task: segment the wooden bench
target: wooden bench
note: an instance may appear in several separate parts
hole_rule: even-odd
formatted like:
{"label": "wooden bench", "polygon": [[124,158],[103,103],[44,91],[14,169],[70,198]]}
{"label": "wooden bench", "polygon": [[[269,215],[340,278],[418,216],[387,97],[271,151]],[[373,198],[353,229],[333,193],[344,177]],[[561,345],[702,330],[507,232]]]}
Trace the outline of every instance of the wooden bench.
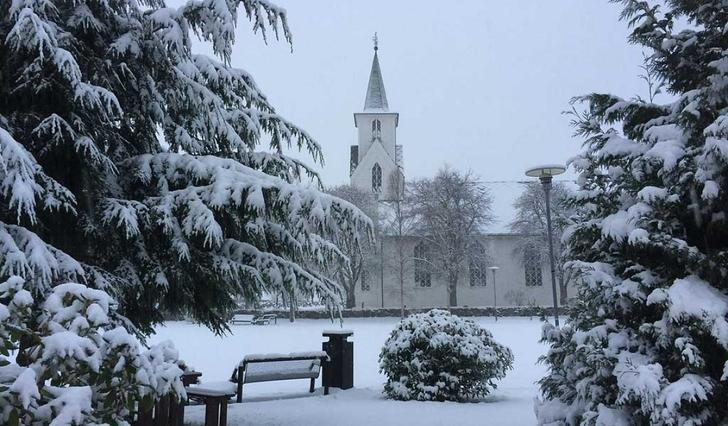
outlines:
{"label": "wooden bench", "polygon": [[237,383],[237,403],[242,402],[243,387],[244,383],[251,383],[284,380],[303,379],[310,379],[309,392],[314,392],[315,380],[319,376],[322,364],[328,360],[328,355],[322,351],[316,351],[286,354],[263,354],[247,355],[233,373],[232,381]]}
{"label": "wooden bench", "polygon": [[237,324],[252,324],[255,319],[255,315],[243,314],[235,314],[230,321],[230,323],[234,325]]}
{"label": "wooden bench", "polygon": [[277,324],[277,316],[274,314],[264,314],[260,315],[242,314],[235,314],[229,322],[234,325],[238,324],[245,325],[267,325],[273,322]]}
{"label": "wooden bench", "polygon": [[272,322],[277,325],[277,316],[276,314],[268,313],[270,314],[265,314],[258,316],[257,315],[253,321],[254,324],[261,325],[268,325]]}

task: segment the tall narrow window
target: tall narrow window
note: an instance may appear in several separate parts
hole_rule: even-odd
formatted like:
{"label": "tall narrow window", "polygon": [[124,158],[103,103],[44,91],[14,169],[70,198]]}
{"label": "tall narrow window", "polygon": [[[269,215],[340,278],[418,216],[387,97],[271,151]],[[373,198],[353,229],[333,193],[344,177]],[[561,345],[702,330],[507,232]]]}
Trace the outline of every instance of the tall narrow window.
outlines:
{"label": "tall narrow window", "polygon": [[382,183],[382,170],[378,163],[375,163],[371,170],[372,186],[372,190],[377,193],[381,191]]}
{"label": "tall narrow window", "polygon": [[541,257],[537,247],[528,244],[524,249],[524,258],[525,280],[526,286],[542,286],[542,270]]}
{"label": "tall narrow window", "polygon": [[418,242],[414,248],[414,275],[415,285],[421,287],[431,287],[430,258],[428,249],[424,242]]}
{"label": "tall narrow window", "polygon": [[471,287],[482,286],[486,286],[487,273],[486,256],[485,250],[479,242],[475,242],[473,246],[470,250],[469,259],[469,278]]}
{"label": "tall narrow window", "polygon": [[381,121],[375,118],[372,122],[372,139],[376,139],[381,137]]}
{"label": "tall narrow window", "polygon": [[367,272],[365,268],[362,268],[360,275],[360,279],[361,289],[363,291],[370,291],[370,285],[367,278]]}

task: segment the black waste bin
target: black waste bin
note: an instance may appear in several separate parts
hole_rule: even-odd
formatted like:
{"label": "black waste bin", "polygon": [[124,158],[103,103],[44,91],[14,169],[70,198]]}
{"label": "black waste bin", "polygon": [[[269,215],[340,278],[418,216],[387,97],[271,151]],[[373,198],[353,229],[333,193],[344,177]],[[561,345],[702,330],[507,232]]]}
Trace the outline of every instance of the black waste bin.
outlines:
{"label": "black waste bin", "polygon": [[353,387],[353,342],[348,341],[347,338],[353,335],[353,331],[343,330],[327,330],[322,333],[324,337],[328,337],[328,341],[322,342],[322,349],[329,355],[329,361],[324,364],[322,381],[324,388],[324,393],[328,394],[329,387],[334,387],[342,389],[349,389]]}

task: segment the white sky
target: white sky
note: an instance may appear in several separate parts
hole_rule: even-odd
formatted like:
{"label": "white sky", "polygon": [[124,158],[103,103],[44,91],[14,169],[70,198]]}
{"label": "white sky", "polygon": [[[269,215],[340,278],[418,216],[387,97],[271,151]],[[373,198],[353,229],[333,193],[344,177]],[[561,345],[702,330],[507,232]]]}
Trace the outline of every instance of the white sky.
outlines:
{"label": "white sky", "polygon": [[[646,85],[640,80],[641,50],[627,43],[628,25],[618,20],[620,6],[605,0],[529,0],[511,1],[461,0],[440,1],[428,0],[270,0],[286,8],[293,37],[293,53],[287,43],[270,38],[267,47],[241,14],[231,65],[249,71],[281,115],[309,132],[323,147],[326,165],[318,168],[326,187],[349,182],[349,146],[356,143],[353,113],[362,110],[373,53],[372,36],[376,30],[380,41],[379,55],[390,111],[400,112],[398,143],[404,146],[404,167],[407,178],[431,176],[446,163],[460,170],[471,169],[485,181],[523,181],[526,168],[543,163],[564,163],[578,152],[582,141],[573,138],[568,116],[563,115],[572,97],[593,92],[608,92],[625,97],[646,96]],[[489,183],[496,220],[488,232],[506,232],[513,213],[513,202],[523,187],[514,183]],[[210,47],[198,42],[196,48],[211,54]],[[185,0],[169,0],[176,7]],[[299,156],[310,164],[310,158]]]}
{"label": "white sky", "polygon": [[391,112],[400,112],[398,143],[403,145],[405,172],[408,177],[430,176],[446,162],[459,169],[471,169],[486,180],[523,180],[523,171],[534,164],[564,162],[578,151],[581,142],[571,137],[572,130],[562,112],[569,108],[570,97],[595,91],[608,91],[626,97],[646,94],[645,84],[638,79],[641,51],[627,44],[627,25],[618,21],[619,6],[603,0],[532,0],[497,2],[478,0],[424,1],[272,0],[287,9],[294,40],[292,53],[286,42],[271,40],[267,47],[241,16],[232,64],[250,71],[280,114],[307,130],[322,145],[327,165],[320,171],[326,186],[348,182],[349,146],[356,142],[352,113],[362,109],[373,52],[371,37],[376,30],[380,40],[380,61]]}

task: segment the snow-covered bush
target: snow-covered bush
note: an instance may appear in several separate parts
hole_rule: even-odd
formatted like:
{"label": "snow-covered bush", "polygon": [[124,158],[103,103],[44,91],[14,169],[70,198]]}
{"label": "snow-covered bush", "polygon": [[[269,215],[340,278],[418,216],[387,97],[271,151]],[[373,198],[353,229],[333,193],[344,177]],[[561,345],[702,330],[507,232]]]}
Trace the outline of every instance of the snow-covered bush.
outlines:
{"label": "snow-covered bush", "polygon": [[495,342],[490,332],[472,321],[455,316],[444,310],[434,309],[426,313],[411,315],[400,322],[390,335],[379,355],[380,369],[387,377],[385,392],[391,398],[402,400],[466,401],[486,396],[495,385],[494,380],[503,378],[508,370],[512,368],[513,356],[509,348]]}
{"label": "snow-covered bush", "polygon": [[163,343],[141,353],[139,343],[125,328],[125,320],[117,314],[115,301],[104,292],[74,283],[61,284],[53,288],[44,299],[36,301],[28,290],[24,289],[24,279],[14,275],[0,285],[0,370],[0,424],[34,424],[75,425],[100,423],[127,424],[138,410],[148,408],[163,395],[171,395],[175,400],[185,396],[180,378],[183,371],[177,365],[177,353],[170,343]]}
{"label": "snow-covered bush", "polygon": [[672,96],[663,104],[655,102],[653,90],[647,99],[625,99],[609,94],[592,94],[577,99],[574,121],[577,134],[584,138],[584,150],[570,162],[578,174],[579,189],[571,200],[577,209],[574,225],[567,230],[569,267],[579,274],[578,291],[568,324],[560,329],[546,324],[542,339],[551,346],[543,360],[550,372],[540,382],[543,399],[536,404],[539,424],[598,425],[719,425],[728,418],[728,185],[728,39],[726,35],[728,8],[725,1],[664,1],[622,0],[623,16],[632,26],[631,41],[649,50],[646,68],[651,79],[662,82]]}

